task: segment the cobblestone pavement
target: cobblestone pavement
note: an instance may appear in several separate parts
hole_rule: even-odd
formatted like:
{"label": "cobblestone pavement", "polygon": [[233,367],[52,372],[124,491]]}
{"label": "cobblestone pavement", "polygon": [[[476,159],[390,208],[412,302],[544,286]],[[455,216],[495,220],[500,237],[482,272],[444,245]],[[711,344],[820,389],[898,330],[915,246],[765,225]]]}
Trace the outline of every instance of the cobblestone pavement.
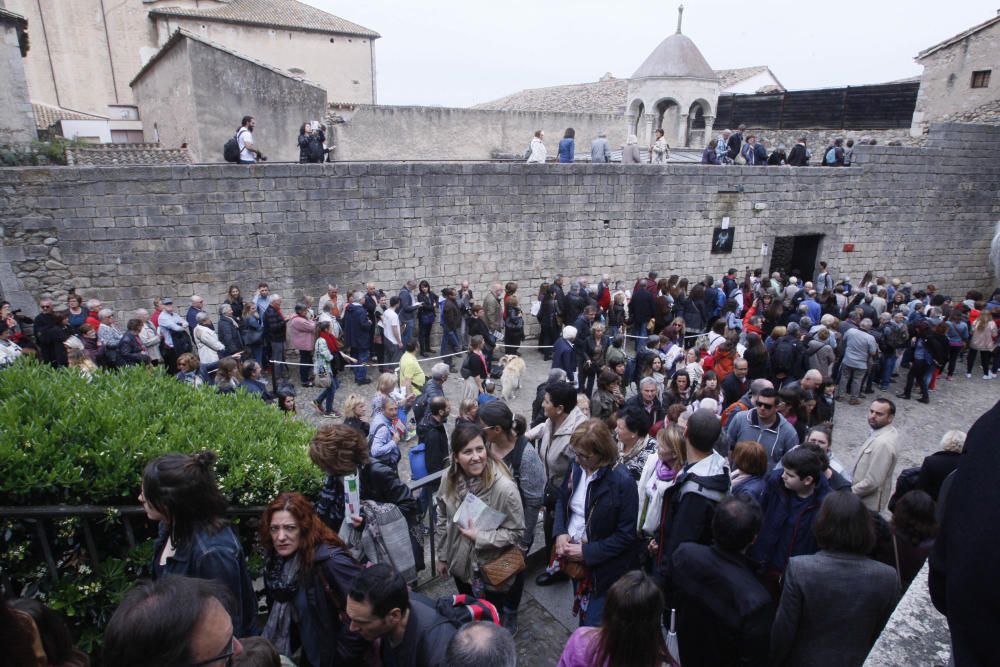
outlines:
{"label": "cobblestone pavement", "polygon": [[[966,430],[1000,398],[1000,380],[986,381],[976,372],[969,379],[960,371],[951,383],[940,377],[928,405],[895,398],[905,380],[905,368],[886,392],[879,390],[863,399],[861,405],[851,406],[845,401],[837,403],[835,418],[834,451],[837,458],[848,470],[852,470],[861,446],[868,434],[867,411],[871,398],[889,397],[897,404],[897,415],[894,422],[900,433],[896,475],[906,467],[919,466],[924,457],[937,450],[942,435],[949,429]],[[532,559],[519,617],[520,632],[516,638],[521,665],[555,665],[576,620],[570,614],[571,594],[567,585],[540,589],[531,580],[542,569],[537,556]],[[538,350],[523,350],[526,368],[520,393],[512,402],[513,411],[529,417],[536,388],[547,376],[551,364],[543,361]],[[343,373],[335,404],[339,410],[348,394],[356,392],[367,398],[373,394],[375,383],[358,388],[351,373]],[[320,391],[315,388],[300,388],[298,402],[301,417],[317,424],[328,418],[319,416],[309,403]],[[451,580],[430,580],[426,570],[421,578],[421,591],[432,597],[455,593]],[[445,384],[445,393],[451,401],[454,418],[462,395],[462,381],[456,372]],[[405,443],[400,472],[404,480],[409,478],[409,465],[405,451],[416,442]],[[435,360],[421,363],[428,375]],[[539,525],[535,551],[542,542]],[[297,373],[293,373],[294,383],[298,384]],[[959,366],[964,371],[964,359]]]}

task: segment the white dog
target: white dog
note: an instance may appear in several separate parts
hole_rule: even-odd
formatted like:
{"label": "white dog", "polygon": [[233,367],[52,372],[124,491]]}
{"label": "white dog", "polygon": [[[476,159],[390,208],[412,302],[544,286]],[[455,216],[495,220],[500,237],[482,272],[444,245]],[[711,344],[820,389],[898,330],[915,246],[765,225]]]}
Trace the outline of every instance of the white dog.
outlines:
{"label": "white dog", "polygon": [[518,355],[509,354],[502,357],[500,361],[503,372],[501,378],[503,400],[508,401],[513,400],[521,387],[521,376],[525,369],[525,361]]}

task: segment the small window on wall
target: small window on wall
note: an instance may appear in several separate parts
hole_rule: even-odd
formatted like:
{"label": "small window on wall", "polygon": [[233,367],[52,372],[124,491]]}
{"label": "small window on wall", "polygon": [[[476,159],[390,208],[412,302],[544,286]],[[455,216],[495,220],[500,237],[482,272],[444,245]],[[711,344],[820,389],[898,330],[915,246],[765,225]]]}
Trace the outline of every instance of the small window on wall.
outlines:
{"label": "small window on wall", "polygon": [[991,70],[980,70],[972,72],[971,88],[986,88],[989,86]]}

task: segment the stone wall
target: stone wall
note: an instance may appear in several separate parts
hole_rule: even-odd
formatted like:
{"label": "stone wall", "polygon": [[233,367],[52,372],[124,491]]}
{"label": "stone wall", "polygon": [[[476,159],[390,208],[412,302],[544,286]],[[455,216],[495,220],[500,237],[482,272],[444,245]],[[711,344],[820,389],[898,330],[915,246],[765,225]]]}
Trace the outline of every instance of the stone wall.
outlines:
{"label": "stone wall", "polygon": [[[854,167],[847,169],[763,167],[714,168],[690,165],[363,164],[153,167],[135,168],[24,168],[0,170],[0,289],[61,297],[71,288],[125,310],[148,305],[153,296],[202,294],[210,307],[219,303],[230,283],[250,292],[261,278],[288,299],[305,292],[318,297],[329,280],[346,289],[369,280],[394,291],[409,277],[427,278],[436,289],[468,278],[480,296],[491,281],[517,280],[526,297],[557,270],[568,275],[609,273],[628,282],[652,268],[693,278],[733,267],[767,267],[771,259],[760,251],[781,235],[824,234],[821,253],[836,274],[859,276],[868,270],[920,283],[932,280],[946,292],[959,295],[969,288],[993,289],[987,253],[994,223],[1000,214],[1000,170],[994,151],[1000,128],[963,125],[936,126],[927,148],[859,146]],[[710,254],[712,229],[728,216],[736,236],[732,254]]]}
{"label": "stone wall", "polygon": [[[789,152],[801,136],[807,137],[807,145],[812,152],[812,164],[819,165],[822,159],[822,152],[835,138],[854,139],[855,143],[865,138],[877,140],[877,145],[887,146],[890,142],[904,146],[921,146],[926,140],[926,136],[912,137],[908,129],[811,129],[779,130],[763,128],[748,128],[744,134],[755,134],[758,138],[764,138],[769,151],[783,142]],[[713,132],[713,137],[721,137],[721,130],[717,127]]]}
{"label": "stone wall", "polygon": [[0,97],[0,145],[31,142],[36,137],[35,121],[30,101],[21,50],[19,43],[17,25],[12,21],[0,20],[0,91],[4,91]]}
{"label": "stone wall", "polygon": [[327,124],[335,130],[331,141],[336,144],[334,159],[344,161],[373,160],[489,160],[495,153],[524,154],[535,131],[541,128],[545,133],[545,143],[550,157],[556,156],[559,142],[566,128],[573,127],[576,133],[576,151],[589,153],[591,141],[604,129],[613,148],[620,148],[626,140],[624,117],[610,114],[584,114],[517,111],[499,111],[458,108],[380,105],[331,110]]}

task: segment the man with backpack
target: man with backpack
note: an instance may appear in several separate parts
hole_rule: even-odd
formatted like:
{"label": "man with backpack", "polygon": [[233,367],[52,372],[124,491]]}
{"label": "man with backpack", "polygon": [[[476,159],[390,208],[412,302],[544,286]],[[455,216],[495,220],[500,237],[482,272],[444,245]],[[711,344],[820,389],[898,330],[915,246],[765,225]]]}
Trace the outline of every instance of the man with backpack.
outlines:
{"label": "man with backpack", "polygon": [[787,333],[777,340],[770,356],[774,384],[779,388],[786,382],[796,379],[802,375],[804,370],[803,355],[803,348],[799,336],[800,329],[798,323],[792,322],[787,325]]}
{"label": "man with backpack", "polygon": [[[856,405],[860,404],[863,377],[876,359],[879,349],[875,337],[870,333],[873,325],[871,319],[863,318],[858,327],[848,329],[844,334],[844,350],[841,365],[841,381],[843,385],[843,390],[838,391],[838,395],[850,394],[850,405]],[[852,384],[857,377],[858,383],[856,389],[852,392]]]}
{"label": "man with backpack", "polygon": [[224,159],[228,162],[243,164],[253,164],[259,161],[265,161],[266,157],[256,148],[252,132],[255,127],[255,119],[251,116],[244,116],[236,135],[226,142],[223,149]]}
{"label": "man with backpack", "polygon": [[355,579],[346,601],[346,613],[350,620],[350,629],[371,643],[379,639],[378,648],[381,664],[399,667],[446,667],[446,648],[458,629],[452,620],[438,612],[433,601],[422,595],[409,592],[404,578],[388,564],[381,563],[362,571]]}
{"label": "man with backpack", "polygon": [[718,418],[712,410],[698,409],[689,417],[686,429],[686,464],[677,476],[674,484],[665,493],[655,549],[655,578],[661,589],[667,592],[672,570],[672,556],[679,545],[687,541],[707,545],[712,543],[711,525],[716,506],[730,491],[730,470],[726,459],[713,449],[721,433],[721,426]]}
{"label": "man with backpack", "polygon": [[845,166],[845,151],[843,147],[843,139],[837,137],[824,153],[822,166],[841,167]]}

